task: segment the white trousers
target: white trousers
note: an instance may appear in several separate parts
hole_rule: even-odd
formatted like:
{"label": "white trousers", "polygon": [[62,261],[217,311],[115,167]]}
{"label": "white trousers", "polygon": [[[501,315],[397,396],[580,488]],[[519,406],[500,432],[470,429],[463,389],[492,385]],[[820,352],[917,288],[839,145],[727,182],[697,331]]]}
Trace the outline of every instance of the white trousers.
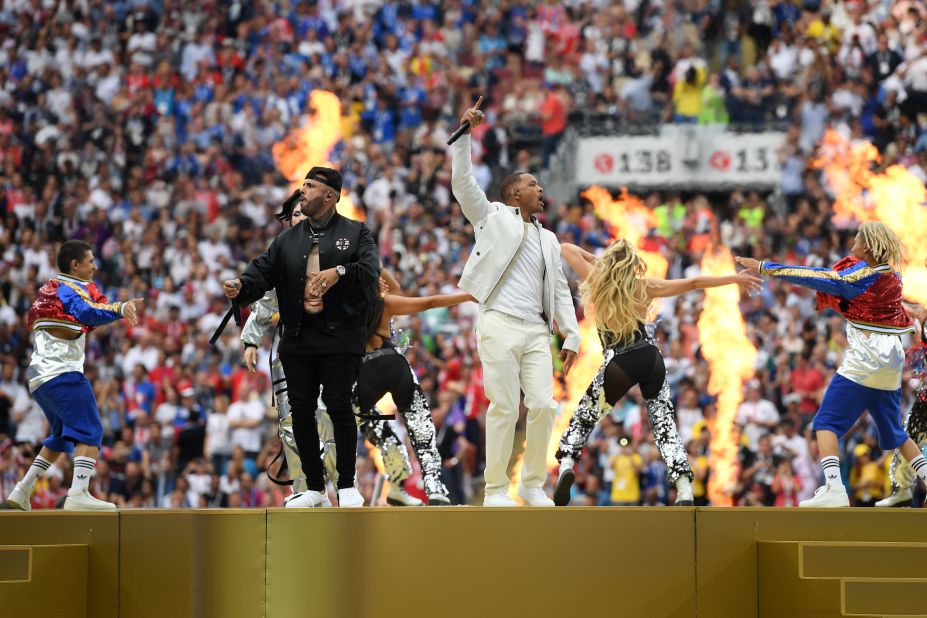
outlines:
{"label": "white trousers", "polygon": [[556,413],[557,405],[552,396],[553,364],[550,344],[551,336],[546,324],[531,322],[492,310],[484,310],[480,315],[477,324],[478,351],[481,358],[485,393],[490,402],[486,420],[486,447],[485,490],[487,495],[507,492],[509,485],[507,469],[512,453],[516,425],[519,414],[520,391],[524,393],[525,403],[528,410],[526,445],[522,470],[522,486],[526,488],[543,488],[547,474],[547,454]]}

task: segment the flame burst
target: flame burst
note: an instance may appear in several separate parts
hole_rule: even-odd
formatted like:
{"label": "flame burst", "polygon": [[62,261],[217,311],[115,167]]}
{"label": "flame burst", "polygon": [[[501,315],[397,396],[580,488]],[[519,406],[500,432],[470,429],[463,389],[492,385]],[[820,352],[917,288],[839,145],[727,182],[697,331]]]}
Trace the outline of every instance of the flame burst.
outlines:
{"label": "flame burst", "polygon": [[860,140],[851,141],[835,130],[828,130],[823,137],[819,150],[819,157],[812,166],[823,169],[827,182],[835,194],[833,223],[841,228],[853,227],[855,222],[876,221],[884,223],[897,234],[905,246],[904,273],[904,293],[907,298],[921,304],[927,303],[927,213],[927,190],[922,182],[902,165],[892,165],[882,171],[874,171],[873,167],[882,162],[879,153],[871,143]]}
{"label": "flame burst", "polygon": [[[375,407],[378,413],[386,415],[396,414],[397,408],[390,393],[386,393],[377,403]],[[379,448],[373,445],[369,440],[364,440],[376,469],[381,474],[385,473],[385,467],[382,461],[382,454]]]}
{"label": "flame burst", "polygon": [[[746,328],[739,306],[740,292],[736,285],[706,289],[702,312],[697,324],[702,354],[709,363],[710,373],[708,388],[709,394],[717,396],[717,409],[714,418],[707,420],[711,436],[710,480],[708,490],[711,503],[716,506],[730,506],[737,475],[736,465],[738,445],[733,434],[736,415],[743,398],[743,383],[753,377],[756,350],[747,337]],[[725,247],[709,248],[701,262],[702,275],[723,276],[734,274],[736,270],[729,250]]]}
{"label": "flame burst", "polygon": [[[313,90],[310,95],[310,114],[303,117],[302,123],[281,140],[273,145],[272,150],[273,157],[278,170],[291,184],[294,189],[300,186],[306,173],[314,166],[336,167],[330,161],[331,150],[342,140],[341,104],[337,96],[332,92],[321,90]],[[365,220],[364,212],[353,204],[346,192],[342,189],[342,196],[336,207],[339,213],[349,218],[361,221]]]}
{"label": "flame burst", "polygon": [[512,466],[511,482],[509,487],[508,494],[510,498],[520,504],[524,505],[525,501],[517,494],[517,488],[520,483],[521,479],[522,470],[524,462],[524,451],[527,443],[523,440],[522,444],[521,453],[516,459]]}
{"label": "flame burst", "polygon": [[[566,379],[566,394],[555,381],[555,398],[561,401],[566,400],[570,407],[562,407],[557,418],[549,447],[548,462],[552,467],[557,465],[555,454],[559,446],[559,440],[569,423],[575,407],[587,389],[602,363],[602,350],[593,317],[589,315],[582,318],[579,323],[582,345],[575,363]],[[593,204],[596,216],[607,224],[612,240],[623,237],[639,248],[650,230],[656,228],[658,223],[652,211],[638,198],[629,194],[626,188],[622,188],[620,195],[615,199],[605,187],[592,186],[580,195]],[[668,267],[665,257],[658,252],[640,250],[648,269],[648,275],[658,278],[665,277]]]}

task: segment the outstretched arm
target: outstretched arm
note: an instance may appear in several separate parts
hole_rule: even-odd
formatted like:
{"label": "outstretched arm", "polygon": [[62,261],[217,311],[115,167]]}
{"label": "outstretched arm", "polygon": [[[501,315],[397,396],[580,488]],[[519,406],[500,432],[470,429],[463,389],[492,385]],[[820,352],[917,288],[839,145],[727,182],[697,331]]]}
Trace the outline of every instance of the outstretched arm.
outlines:
{"label": "outstretched arm", "polygon": [[561,254],[563,258],[568,264],[577,274],[581,280],[586,279],[593,271],[596,260],[595,256],[588,252],[573,244],[567,243],[561,243]]}
{"label": "outstretched arm", "polygon": [[712,288],[732,284],[738,284],[742,290],[749,292],[759,291],[762,280],[747,269],[734,275],[722,276],[698,276],[690,278],[670,280],[647,278],[646,291],[648,299],[677,296],[694,290]]}
{"label": "outstretched arm", "polygon": [[96,302],[80,285],[63,282],[57,289],[57,295],[66,311],[82,324],[95,327],[108,324],[128,315],[129,306],[134,300],[129,303],[107,303],[105,297],[96,299],[103,302]]}
{"label": "outstretched arm", "polygon": [[[471,143],[470,134],[465,134],[453,144],[452,174],[451,183],[454,195],[459,203],[464,214],[472,225],[485,218],[490,212],[491,204],[477,182],[473,174],[470,147]],[[469,122],[472,128],[478,125],[481,121],[481,117],[477,113],[482,102],[482,96],[473,107],[467,110],[462,118],[462,123]]]}
{"label": "outstretched arm", "polygon": [[855,262],[848,267],[840,270],[824,268],[781,264],[769,261],[759,261],[749,258],[735,257],[738,263],[748,269],[755,270],[759,275],[774,276],[793,284],[813,289],[817,291],[847,299],[851,299],[863,293],[885,272],[891,268],[887,266],[872,267],[865,261]]}
{"label": "outstretched arm", "polygon": [[475,300],[469,293],[456,293],[447,295],[438,295],[423,297],[407,297],[390,294],[384,298],[385,307],[387,312],[392,315],[409,315],[440,307],[447,307]]}

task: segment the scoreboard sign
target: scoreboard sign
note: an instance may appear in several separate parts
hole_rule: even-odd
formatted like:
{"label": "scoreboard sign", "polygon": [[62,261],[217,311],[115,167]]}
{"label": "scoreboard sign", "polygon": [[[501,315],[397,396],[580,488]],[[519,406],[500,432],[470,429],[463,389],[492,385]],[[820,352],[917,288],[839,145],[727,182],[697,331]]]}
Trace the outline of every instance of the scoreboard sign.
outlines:
{"label": "scoreboard sign", "polygon": [[595,137],[579,139],[577,152],[575,181],[581,185],[606,185],[617,186],[699,188],[703,189],[739,187],[772,188],[780,182],[779,151],[785,143],[785,134],[776,132],[752,134],[731,134],[694,127],[652,136]]}

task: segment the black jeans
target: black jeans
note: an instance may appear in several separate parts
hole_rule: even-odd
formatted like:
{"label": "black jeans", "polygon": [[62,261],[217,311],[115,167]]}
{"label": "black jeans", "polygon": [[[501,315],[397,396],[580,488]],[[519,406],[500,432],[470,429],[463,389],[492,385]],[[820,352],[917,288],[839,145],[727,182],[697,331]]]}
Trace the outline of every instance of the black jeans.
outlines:
{"label": "black jeans", "polygon": [[293,433],[306,477],[308,490],[324,491],[324,480],[319,438],[315,415],[320,390],[334,429],[334,437],[337,455],[338,489],[354,487],[357,444],[357,426],[351,406],[352,390],[357,377],[361,356],[352,354],[338,354],[309,356],[303,355],[281,354],[280,358],[287,382],[287,390],[291,408]]}
{"label": "black jeans", "polygon": [[383,356],[363,363],[359,371],[356,393],[359,408],[364,413],[370,413],[375,406],[388,392],[391,396],[398,410],[407,410],[412,404],[414,389],[414,380],[407,360],[401,355],[397,353]]}

